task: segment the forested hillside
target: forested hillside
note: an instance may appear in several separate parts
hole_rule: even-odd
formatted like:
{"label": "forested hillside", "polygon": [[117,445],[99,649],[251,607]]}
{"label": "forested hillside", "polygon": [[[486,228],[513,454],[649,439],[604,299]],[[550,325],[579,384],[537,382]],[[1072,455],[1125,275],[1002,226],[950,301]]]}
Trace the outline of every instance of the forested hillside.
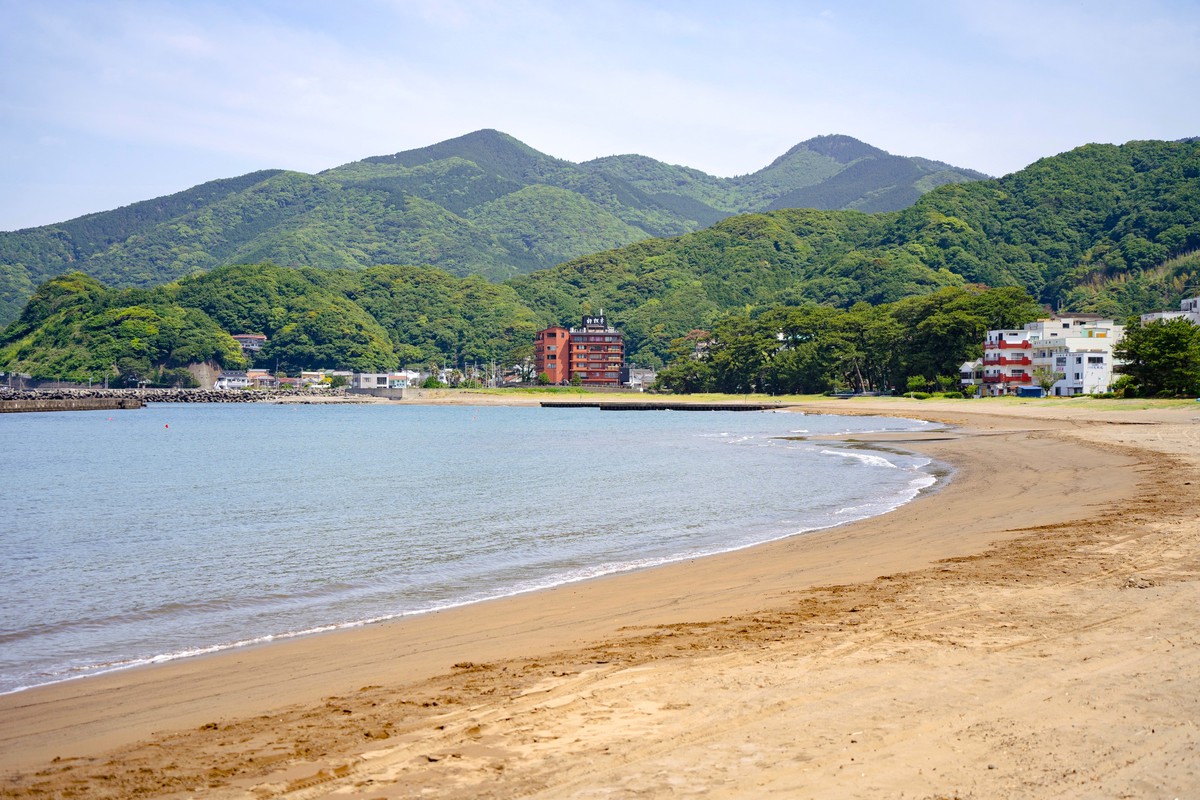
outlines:
{"label": "forested hillside", "polygon": [[870,214],[792,209],[730,218],[702,231],[669,240],[654,240],[586,257],[509,281],[529,305],[566,320],[602,308],[633,336],[642,357],[662,356],[671,340],[696,327],[707,327],[725,309],[811,303],[848,307],[861,300],[875,305],[964,284],[1022,287],[1046,307],[1118,316],[1177,306],[1181,297],[1200,294],[1200,264],[1190,254],[1200,248],[1200,143],[1148,141],[1120,145],[1089,145],[1040,161],[1005,178],[938,187],[901,212]]}
{"label": "forested hillside", "polygon": [[[751,327],[799,309],[915,308],[922,297],[961,298],[948,305],[954,313],[932,315],[938,326],[954,325],[958,311],[973,319],[963,330],[997,327],[1007,314],[989,301],[973,305],[983,286],[1019,288],[1017,295],[996,295],[1022,305],[1025,291],[1042,306],[1117,316],[1177,306],[1180,297],[1200,294],[1200,143],[1192,141],[1090,145],[1041,161],[1006,178],[937,187],[904,211],[881,213],[789,209],[731,217],[703,230],[672,238],[655,238],[585,256],[499,284],[420,267],[383,266],[346,271],[268,265],[224,267],[146,291],[107,289],[78,275],[45,285],[17,322],[0,336],[0,367],[39,375],[82,374],[75,365],[87,350],[88,369],[108,369],[131,348],[154,365],[176,367],[174,333],[184,321],[202,331],[265,334],[271,340],[262,357],[293,370],[302,366],[387,367],[420,361],[515,361],[527,352],[535,329],[552,322],[575,324],[582,314],[602,311],[626,334],[632,362],[662,364],[678,352],[678,341],[696,329],[716,330],[739,316]],[[516,177],[557,167],[536,159],[492,165]],[[478,204],[476,208],[521,201],[521,189]],[[558,189],[546,189],[563,210],[579,203]],[[969,352],[944,350],[938,370]],[[107,331],[102,348],[83,334]],[[139,328],[147,319],[140,306],[164,320]],[[276,173],[266,181],[296,180],[294,173]],[[69,297],[69,312],[57,317],[45,310],[62,307]],[[905,360],[899,371],[931,368]],[[548,247],[531,238],[528,248]],[[624,224],[613,214],[612,230]]]}
{"label": "forested hillside", "polygon": [[230,369],[247,366],[231,333],[258,333],[268,337],[255,365],[292,373],[309,368],[334,368],[367,371],[394,369],[399,366],[473,362],[514,364],[532,352],[533,333],[546,322],[524,306],[511,288],[476,277],[460,278],[432,269],[388,266],[351,271],[257,265],[234,265],[151,289],[109,289],[80,272],[57,277],[42,285],[17,320],[0,335],[0,370],[80,382],[109,380],[121,384],[186,382],[183,367],[208,360]]}
{"label": "forested hillside", "polygon": [[[455,275],[480,275],[496,281],[641,240],[695,231],[733,214],[781,207],[795,190],[808,190],[803,203],[822,208],[894,209],[902,207],[936,184],[983,176],[928,160],[893,156],[848,137],[823,137],[798,145],[766,168],[747,176],[723,179],[638,156],[618,156],[576,164],[541,153],[497,131],[480,131],[425,148],[366,159],[313,175],[273,170],[208,183],[180,193],[40,228],[0,233],[0,326],[15,318],[38,284],[58,274],[79,270],[113,287],[150,287],[225,265],[271,261],[280,265],[353,269],[386,264],[433,266]],[[837,182],[823,195],[819,187],[832,180]]]}

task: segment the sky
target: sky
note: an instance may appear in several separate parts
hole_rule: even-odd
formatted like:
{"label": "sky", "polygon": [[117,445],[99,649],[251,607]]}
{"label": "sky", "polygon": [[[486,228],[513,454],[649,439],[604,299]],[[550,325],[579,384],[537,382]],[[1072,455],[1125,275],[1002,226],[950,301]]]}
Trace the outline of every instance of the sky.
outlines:
{"label": "sky", "polygon": [[1050,0],[810,2],[806,0],[337,0],[0,0],[0,231],[50,224],[261,169],[280,168],[313,173],[359,159],[422,147],[484,128],[498,129],[549,155],[575,162],[633,152],[725,177],[757,171],[799,142],[822,134],[846,134],[895,154],[926,157],[1000,176],[1086,143],[1200,136],[1200,4],[1192,0]]}

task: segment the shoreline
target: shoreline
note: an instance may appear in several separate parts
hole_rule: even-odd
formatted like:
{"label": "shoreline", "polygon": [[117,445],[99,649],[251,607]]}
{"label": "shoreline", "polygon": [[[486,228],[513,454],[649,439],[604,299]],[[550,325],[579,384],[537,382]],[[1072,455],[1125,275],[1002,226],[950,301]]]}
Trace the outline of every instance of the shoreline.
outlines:
{"label": "shoreline", "polygon": [[[123,764],[153,764],[151,753],[166,745],[212,767],[211,730],[232,731],[245,738],[236,755],[228,750],[216,762],[229,773],[210,785],[194,775],[174,778],[206,796],[251,797],[251,788],[288,784],[289,770],[326,775],[330,790],[341,784],[336,768],[384,785],[433,787],[436,796],[483,796],[469,777],[438,778],[439,756],[417,767],[395,757],[440,736],[447,718],[517,713],[524,697],[541,683],[588,683],[594,693],[629,670],[671,671],[670,687],[691,670],[709,680],[713,662],[803,645],[799,659],[814,657],[803,636],[754,633],[797,600],[841,586],[848,595],[866,592],[883,580],[935,573],[1030,537],[1030,531],[1068,529],[1113,514],[1145,493],[1147,459],[1183,459],[1184,453],[1153,456],[1155,427],[1188,425],[1192,410],[1098,412],[1079,407],[997,409],[946,404],[838,403],[799,405],[810,412],[890,414],[931,419],[966,426],[904,447],[955,465],[955,480],[882,516],[751,548],[391,622],[40,687],[0,697],[2,787],[17,796],[39,796],[27,772],[58,757],[72,760],[61,781],[107,768],[102,753],[119,751]],[[347,706],[344,720],[357,722],[378,706],[392,709],[382,728],[338,733],[305,752],[286,748],[287,755],[264,766],[267,750],[332,702]],[[505,781],[552,780],[512,753],[542,752],[546,747],[482,742],[464,727],[456,748],[463,763],[506,762]],[[696,718],[681,708],[651,715],[654,741],[666,741],[674,718]],[[559,765],[585,783],[608,786],[613,777],[564,763]],[[566,702],[555,718],[578,738],[595,738],[567,714],[578,703]],[[668,647],[672,636],[697,639],[719,630],[714,643],[680,650]],[[397,698],[444,696],[444,701],[394,708]],[[843,626],[821,631],[822,641],[852,639]],[[396,782],[371,768],[387,760]],[[561,748],[554,756],[569,761],[583,759]],[[831,655],[822,670],[846,665]],[[688,742],[682,739],[672,753],[683,758]],[[42,776],[45,792],[56,784]]]}
{"label": "shoreline", "polygon": [[[0,698],[77,681],[83,681],[124,671],[151,668],[184,660],[220,656],[251,648],[264,647],[295,639],[327,635],[462,609],[485,603],[501,602],[514,597],[565,588],[637,572],[659,569],[683,562],[732,554],[797,537],[819,535],[828,531],[887,514],[924,496],[938,492],[950,483],[954,470],[949,464],[930,459],[924,466],[904,469],[929,480],[918,486],[910,480],[909,496],[899,494],[886,500],[890,507],[866,516],[773,535],[769,538],[725,547],[593,566],[586,574],[564,573],[545,576],[542,585],[499,587],[495,595],[449,600],[436,607],[396,612],[368,618],[316,625],[310,628],[265,634],[256,638],[202,645],[186,651],[160,653],[126,661],[76,668],[77,673],[41,683],[0,690]],[[894,437],[918,437],[917,442],[947,432],[940,430],[889,431],[875,430],[808,435],[779,435],[774,438],[844,446],[848,450],[913,455],[915,451],[893,446],[898,440]],[[874,442],[871,437],[887,437],[885,441]]]}

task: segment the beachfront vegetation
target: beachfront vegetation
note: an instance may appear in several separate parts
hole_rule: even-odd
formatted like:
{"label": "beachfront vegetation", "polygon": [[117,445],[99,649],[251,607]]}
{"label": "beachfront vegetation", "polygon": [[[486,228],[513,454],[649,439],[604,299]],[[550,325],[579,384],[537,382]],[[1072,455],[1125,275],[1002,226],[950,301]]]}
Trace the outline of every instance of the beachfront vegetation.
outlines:
{"label": "beachfront vegetation", "polygon": [[985,330],[1019,326],[1038,317],[1041,308],[1022,290],[1012,287],[988,290],[977,288],[946,288],[935,293],[876,306],[860,303],[847,310],[813,304],[800,307],[774,307],[757,312],[735,311],[721,320],[710,333],[695,332],[674,342],[675,360],[659,374],[660,388],[686,393],[715,391],[734,393],[800,394],[842,390],[860,392],[926,391],[934,384],[955,386],[962,361],[981,356]]}
{"label": "beachfront vegetation", "polygon": [[1153,321],[1143,325],[1138,318],[1132,318],[1126,328],[1124,337],[1114,348],[1114,356],[1120,360],[1114,370],[1123,375],[1116,386],[1127,397],[1184,396],[1192,397],[1200,395],[1200,328],[1184,318]]}

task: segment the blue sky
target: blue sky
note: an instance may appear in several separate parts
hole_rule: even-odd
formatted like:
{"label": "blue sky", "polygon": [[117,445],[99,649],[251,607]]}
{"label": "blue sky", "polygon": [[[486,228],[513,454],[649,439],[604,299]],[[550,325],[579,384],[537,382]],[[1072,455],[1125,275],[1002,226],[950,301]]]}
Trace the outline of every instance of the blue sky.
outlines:
{"label": "blue sky", "polygon": [[621,153],[638,153],[726,177],[756,171],[799,142],[820,134],[845,133],[896,154],[926,156],[999,176],[1083,143],[1200,136],[1200,5],[1193,0],[1125,2],[894,2],[546,0],[156,0],[0,0],[0,231],[53,223],[267,167],[315,172],[362,158],[420,147],[483,128],[497,128],[550,155],[575,161]]}

